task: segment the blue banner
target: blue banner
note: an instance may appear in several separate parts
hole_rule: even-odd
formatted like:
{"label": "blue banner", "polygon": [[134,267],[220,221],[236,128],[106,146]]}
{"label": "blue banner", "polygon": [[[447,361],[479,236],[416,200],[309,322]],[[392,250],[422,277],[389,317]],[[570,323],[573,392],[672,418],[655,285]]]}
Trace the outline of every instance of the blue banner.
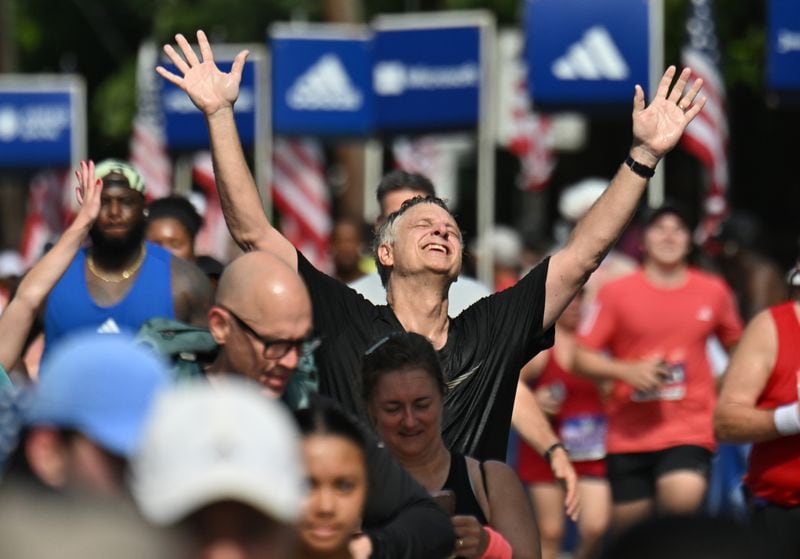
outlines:
{"label": "blue banner", "polygon": [[61,88],[54,88],[50,91],[17,89],[12,91],[4,91],[0,86],[0,167],[72,166],[74,128],[80,124],[75,122],[76,116],[75,104],[79,101],[74,92]]}
{"label": "blue banner", "polygon": [[[159,80],[161,87],[160,93],[163,112],[166,141],[169,149],[182,150],[192,150],[209,149],[210,141],[204,117],[182,90],[166,80]],[[252,146],[255,141],[257,98],[265,93],[257,91],[256,66],[257,62],[249,58],[243,69],[239,95],[234,107],[234,114],[242,144],[246,147]],[[229,72],[232,65],[232,60],[216,59],[221,72]],[[182,75],[173,64],[162,61],[162,66],[178,75]]]}
{"label": "blue banner", "polygon": [[299,32],[293,36],[279,33],[271,37],[272,83],[272,120],[274,132],[278,134],[307,134],[349,136],[361,136],[371,133],[373,126],[373,102],[371,94],[371,42],[368,38],[336,37],[316,37],[308,33]]}
{"label": "blue banner", "polygon": [[767,77],[768,87],[773,90],[784,91],[800,90],[800,3],[796,0],[771,0],[769,12],[767,68]]}
{"label": "blue banner", "polygon": [[584,108],[621,104],[631,106],[635,84],[640,84],[648,95],[650,41],[648,0],[525,0],[525,30],[526,38],[525,55],[528,67],[528,83],[534,104],[539,107],[563,107]]}
{"label": "blue banner", "polygon": [[375,39],[373,80],[375,99],[375,115],[377,128],[383,131],[432,130],[436,129],[474,127],[478,121],[481,78],[481,64],[480,53],[481,31],[479,26],[457,27],[394,29],[377,29]]}

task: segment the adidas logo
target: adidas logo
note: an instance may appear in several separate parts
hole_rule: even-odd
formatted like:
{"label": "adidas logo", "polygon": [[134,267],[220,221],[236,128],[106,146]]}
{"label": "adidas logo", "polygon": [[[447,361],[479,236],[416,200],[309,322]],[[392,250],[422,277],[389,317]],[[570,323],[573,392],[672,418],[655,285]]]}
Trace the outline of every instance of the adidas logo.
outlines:
{"label": "adidas logo", "polygon": [[554,75],[558,78],[564,80],[625,80],[630,74],[629,68],[606,28],[599,26],[594,26],[586,31],[581,39],[569,47],[566,53],[554,61],[551,68]]}
{"label": "adidas logo", "polygon": [[99,328],[98,326],[97,332],[103,334],[118,334],[121,332],[119,327],[113,318],[108,318]]}
{"label": "adidas logo", "polygon": [[342,63],[338,57],[332,54],[325,54],[304,73],[298,77],[294,84],[287,91],[286,100],[289,107],[296,110],[357,111],[362,105],[362,94],[353,86]]}
{"label": "adidas logo", "polygon": [[713,312],[711,308],[707,306],[704,306],[699,309],[695,318],[699,321],[706,322],[710,322],[713,317]]}

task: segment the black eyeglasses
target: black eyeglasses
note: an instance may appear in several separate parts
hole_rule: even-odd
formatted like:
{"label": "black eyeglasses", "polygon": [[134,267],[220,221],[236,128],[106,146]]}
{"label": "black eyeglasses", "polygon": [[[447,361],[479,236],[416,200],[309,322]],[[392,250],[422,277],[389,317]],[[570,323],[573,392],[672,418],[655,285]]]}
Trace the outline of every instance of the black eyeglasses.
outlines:
{"label": "black eyeglasses", "polygon": [[321,344],[321,340],[318,336],[311,335],[304,338],[292,340],[282,339],[273,339],[267,338],[259,334],[235,313],[226,307],[219,306],[222,308],[236,321],[237,325],[249,335],[259,341],[263,347],[263,357],[266,359],[279,359],[283,357],[287,354],[294,348],[301,357],[312,354]]}

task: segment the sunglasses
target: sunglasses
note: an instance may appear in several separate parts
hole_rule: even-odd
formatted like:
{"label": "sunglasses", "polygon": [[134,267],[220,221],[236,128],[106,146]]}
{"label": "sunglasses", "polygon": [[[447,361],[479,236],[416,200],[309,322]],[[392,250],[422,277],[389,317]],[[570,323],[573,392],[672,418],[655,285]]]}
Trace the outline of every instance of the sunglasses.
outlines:
{"label": "sunglasses", "polygon": [[265,359],[279,359],[285,356],[294,348],[302,358],[313,353],[321,345],[321,338],[313,335],[298,339],[273,339],[265,337],[259,334],[233,311],[225,307],[221,307],[232,317],[239,327],[251,337],[259,341],[263,345],[263,350],[262,354]]}

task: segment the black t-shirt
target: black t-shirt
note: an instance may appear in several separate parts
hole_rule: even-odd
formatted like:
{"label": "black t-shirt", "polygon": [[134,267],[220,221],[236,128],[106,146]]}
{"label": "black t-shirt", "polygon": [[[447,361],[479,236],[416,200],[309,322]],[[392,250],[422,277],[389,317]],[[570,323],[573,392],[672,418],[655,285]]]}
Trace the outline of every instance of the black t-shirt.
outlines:
{"label": "black t-shirt", "polygon": [[[448,449],[483,460],[490,459],[504,460],[517,382],[521,367],[541,350],[553,344],[553,330],[542,332],[548,259],[539,264],[513,287],[480,300],[450,321],[446,345],[438,353],[449,388],[444,401],[443,437]],[[308,287],[312,301],[315,328],[323,337],[323,342],[316,354],[319,370],[320,392],[334,398],[366,420],[366,406],[362,399],[361,364],[364,351],[381,337],[404,329],[388,305],[376,306],[344,284],[317,270],[298,251],[298,271]]]}

